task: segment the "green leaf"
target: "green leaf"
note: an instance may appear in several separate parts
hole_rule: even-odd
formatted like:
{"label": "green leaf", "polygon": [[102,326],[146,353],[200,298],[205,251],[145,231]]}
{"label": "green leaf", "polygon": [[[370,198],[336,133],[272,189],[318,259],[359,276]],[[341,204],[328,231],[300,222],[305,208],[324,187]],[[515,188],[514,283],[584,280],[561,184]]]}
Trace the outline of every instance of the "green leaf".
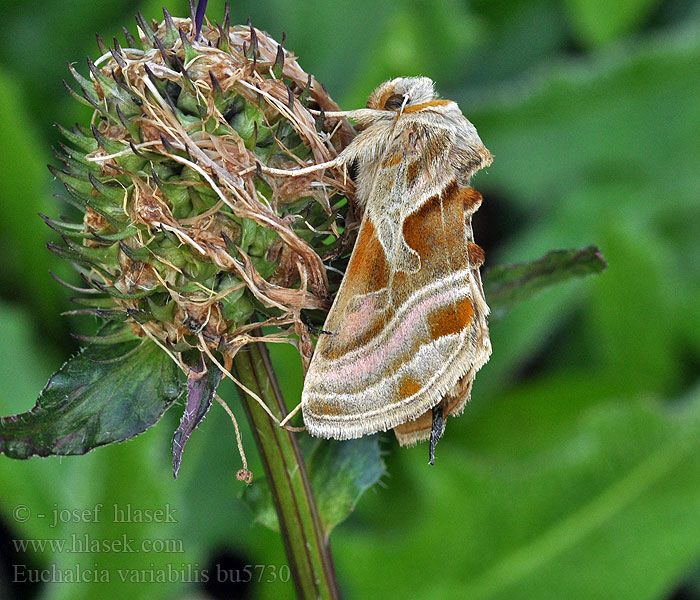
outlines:
{"label": "green leaf", "polygon": [[[548,379],[505,396],[465,424],[462,444],[455,438],[457,422],[442,442],[439,468],[427,470],[414,467],[411,452],[421,452],[423,448],[405,451],[392,472],[410,469],[411,480],[402,487],[396,480],[363,502],[356,519],[362,525],[344,531],[343,543],[334,546],[337,568],[346,575],[347,594],[354,597],[381,597],[385,595],[443,599],[469,598],[473,600],[568,598],[574,599],[607,598],[650,600],[663,597],[700,551],[697,526],[700,521],[700,455],[697,449],[697,433],[700,422],[700,390],[673,408],[659,401],[609,399],[588,406],[586,388],[591,385],[591,373],[567,373],[554,382]],[[382,558],[394,552],[407,561],[417,547],[427,556],[440,556],[440,574],[433,577],[407,577],[406,569],[387,570]],[[362,573],[350,567],[363,557]],[[566,385],[574,387],[575,400],[566,393]]]}
{"label": "green leaf", "polygon": [[243,500],[253,513],[255,521],[264,526],[274,531],[279,533],[279,523],[271,495],[269,485],[266,478],[259,478],[254,480],[252,484],[245,488],[241,496]]}
{"label": "green leaf", "polygon": [[[488,253],[489,264],[506,264],[543,255],[549,248],[599,246],[611,263],[610,272],[594,281],[575,281],[547,289],[533,300],[520,303],[490,327],[494,354],[474,385],[479,394],[495,398],[521,366],[531,364],[535,355],[541,368],[556,357],[564,362],[602,366],[648,392],[663,394],[684,384],[678,379],[689,359],[686,348],[698,348],[699,330],[690,317],[700,281],[700,262],[696,260],[698,220],[697,166],[700,162],[700,113],[696,108],[700,87],[700,21],[687,19],[679,27],[660,29],[576,61],[564,60],[541,66],[521,81],[456,97],[497,159],[487,172],[478,174],[476,185],[489,203],[490,190],[508,201],[505,207],[516,227],[496,253]],[[613,271],[636,285],[622,285]],[[546,347],[554,341],[560,346],[553,355]],[[665,319],[649,319],[649,310]]]}
{"label": "green leaf", "polygon": [[[665,31],[633,43],[620,44],[615,50],[575,62],[556,62],[529,75],[525,81],[516,81],[490,90],[468,90],[454,97],[477,128],[486,145],[497,158],[487,172],[477,175],[478,187],[488,202],[488,189],[497,189],[526,210],[536,209],[549,216],[550,227],[555,224],[564,193],[588,191],[588,185],[603,181],[636,182],[637,192],[620,194],[612,206],[590,193],[585,204],[579,202],[576,225],[570,231],[579,235],[585,233],[579,218],[587,216],[593,225],[600,222],[598,211],[613,210],[616,214],[629,208],[646,212],[676,211],[687,203],[697,208],[697,162],[700,155],[697,138],[700,127],[700,113],[697,109],[700,80],[697,76],[700,60],[700,22],[690,19],[682,28]],[[673,201],[659,202],[660,192]]]}
{"label": "green leaf", "polygon": [[608,2],[604,0],[567,0],[565,4],[570,17],[573,30],[577,37],[586,45],[595,47],[618,38],[631,31],[643,21],[659,4],[659,0],[619,0],[615,2]]}
{"label": "green leaf", "polygon": [[83,454],[99,446],[128,439],[150,428],[180,394],[179,370],[167,354],[148,339],[109,346],[99,345],[88,346],[62,366],[60,370],[52,376],[33,409],[25,413],[0,419],[0,452],[10,457],[23,459],[32,456]]}
{"label": "green leaf", "polygon": [[[78,458],[50,457],[41,460],[19,461],[0,455],[0,517],[9,527],[12,538],[66,540],[100,540],[133,539],[134,547],[145,540],[186,538],[190,530],[179,516],[187,510],[188,497],[182,485],[168,478],[168,465],[162,455],[172,431],[160,427],[147,436],[141,436],[127,444],[116,444]],[[0,302],[0,328],[7,343],[0,345],[0,413],[17,412],[17,408],[38,392],[52,373],[51,363],[60,365],[60,361],[49,352],[43,339],[32,334],[32,319],[30,314]],[[111,581],[64,581],[41,594],[45,600],[87,600],[93,598],[121,598],[128,595],[118,573],[143,568],[143,552],[72,552],[51,545],[32,553],[32,564],[49,565],[61,574],[69,570],[109,572]],[[113,509],[165,507],[167,503],[177,510],[178,523],[116,522]],[[142,586],[126,585],[130,600],[173,598],[175,583]],[[182,553],[177,554],[178,560],[187,564],[204,564],[205,557],[199,543],[186,539]],[[54,520],[55,512],[65,508],[88,509],[98,516],[98,520]],[[148,570],[167,569],[173,558],[172,552],[148,552]],[[13,549],[6,555],[12,564],[26,564],[28,556]],[[19,505],[26,506],[32,517],[25,521],[15,518],[12,509]],[[22,597],[14,585],[2,598]]]}
{"label": "green leaf", "polygon": [[379,445],[379,434],[346,441],[324,440],[315,440],[315,447],[306,460],[319,512],[327,535],[337,525],[346,519],[354,509],[360,497],[381,478],[385,471],[385,464],[381,457]]}
{"label": "green leaf", "polygon": [[492,311],[493,316],[497,318],[518,301],[528,298],[544,288],[569,279],[601,272],[608,266],[598,248],[591,246],[585,249],[557,250],[551,251],[540,259],[535,261],[490,269],[484,273],[484,281],[485,293]]}
{"label": "green leaf", "polygon": [[21,288],[23,296],[43,322],[43,326],[54,335],[58,330],[54,316],[59,309],[57,288],[49,283],[48,271],[55,267],[57,261],[43,250],[48,231],[41,227],[37,212],[50,212],[52,206],[46,186],[47,179],[45,165],[47,158],[32,115],[27,109],[27,100],[22,93],[21,85],[0,68],[0,138],[4,141],[0,146],[0,164],[10,167],[0,169],[0,187],[3,191],[3,223],[2,246],[4,267],[1,281],[4,288]]}
{"label": "green leaf", "polygon": [[[325,440],[315,439],[306,437],[304,451],[307,467],[320,517],[327,535],[353,511],[360,497],[381,478],[385,471],[385,466],[380,454],[378,434],[347,441]],[[267,480],[261,479],[256,481],[245,490],[243,497],[255,515],[255,520],[273,530],[280,531]]]}

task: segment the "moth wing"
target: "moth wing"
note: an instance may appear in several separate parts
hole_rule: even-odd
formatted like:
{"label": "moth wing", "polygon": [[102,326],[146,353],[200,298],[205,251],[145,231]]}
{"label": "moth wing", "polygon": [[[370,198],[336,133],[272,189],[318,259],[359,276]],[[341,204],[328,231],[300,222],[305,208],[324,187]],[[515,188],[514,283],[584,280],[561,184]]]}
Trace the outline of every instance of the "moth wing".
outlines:
{"label": "moth wing", "polygon": [[[479,270],[484,261],[484,257],[482,249],[472,242],[471,216],[479,207],[481,200],[480,196],[476,192],[465,202],[466,218],[465,223],[467,238],[467,245],[474,286],[473,293],[485,304],[485,299]],[[441,402],[442,412],[445,418],[449,416],[459,416],[464,410],[466,403],[470,400],[472,384],[478,369],[484,364],[477,359],[470,371],[459,380],[452,389],[447,392]],[[394,428],[394,432],[400,445],[412,445],[430,438],[433,423],[432,408],[415,419],[399,425]],[[482,333],[486,338],[485,342],[489,345],[484,362],[490,357],[490,346],[487,329]]]}
{"label": "moth wing", "polygon": [[[346,274],[324,326],[326,332],[319,339],[307,376],[302,396],[302,408],[307,429],[314,435],[345,440],[392,428],[420,418],[466,378],[466,398],[475,372],[489,359],[490,347],[486,318],[488,311],[478,277],[478,266],[469,261],[481,250],[471,241],[470,215],[480,202],[480,195],[471,188],[460,188],[449,169],[429,179],[425,174],[424,155],[417,151],[399,160],[389,152],[378,172],[379,181],[394,181],[390,190],[374,186]],[[403,439],[409,443],[424,438],[422,425]],[[467,402],[464,393],[458,395],[452,411]],[[409,207],[409,214],[397,216],[392,207]]]}

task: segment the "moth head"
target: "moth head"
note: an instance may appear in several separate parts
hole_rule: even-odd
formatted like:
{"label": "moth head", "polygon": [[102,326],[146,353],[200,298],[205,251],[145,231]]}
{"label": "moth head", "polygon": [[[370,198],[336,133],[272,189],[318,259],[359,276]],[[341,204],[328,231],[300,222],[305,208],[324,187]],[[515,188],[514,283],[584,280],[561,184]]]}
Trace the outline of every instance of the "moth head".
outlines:
{"label": "moth head", "polygon": [[406,77],[390,80],[381,84],[370,96],[367,102],[367,109],[386,110],[399,112],[407,106],[428,102],[436,98],[433,81],[426,77]]}

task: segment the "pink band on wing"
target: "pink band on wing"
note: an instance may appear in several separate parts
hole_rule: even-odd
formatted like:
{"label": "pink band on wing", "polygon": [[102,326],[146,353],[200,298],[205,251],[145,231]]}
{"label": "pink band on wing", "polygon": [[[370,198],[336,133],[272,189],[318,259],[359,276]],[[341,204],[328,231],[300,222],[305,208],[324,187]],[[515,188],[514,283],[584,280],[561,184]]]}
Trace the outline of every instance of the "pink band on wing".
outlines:
{"label": "pink band on wing", "polygon": [[335,382],[344,380],[362,378],[376,371],[390,357],[395,354],[398,347],[407,339],[417,336],[413,331],[416,327],[421,325],[420,319],[423,318],[423,322],[427,322],[427,315],[435,308],[457,301],[467,291],[452,288],[435,296],[431,296],[419,303],[409,311],[403,320],[390,335],[386,342],[370,353],[365,354],[361,353],[350,362],[341,366],[334,365],[324,373],[324,379]]}

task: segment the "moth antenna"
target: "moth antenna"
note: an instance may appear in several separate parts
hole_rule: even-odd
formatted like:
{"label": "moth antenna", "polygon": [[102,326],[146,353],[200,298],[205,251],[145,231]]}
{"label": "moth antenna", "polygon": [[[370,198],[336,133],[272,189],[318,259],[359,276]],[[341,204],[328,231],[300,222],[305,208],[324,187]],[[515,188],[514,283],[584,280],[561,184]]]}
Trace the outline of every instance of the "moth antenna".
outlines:
{"label": "moth antenna", "polygon": [[317,327],[312,324],[302,315],[302,322],[304,326],[308,329],[310,333],[313,333],[318,335],[322,334],[327,335],[333,335],[333,331],[328,331]]}
{"label": "moth antenna", "polygon": [[432,425],[430,434],[429,451],[429,464],[434,466],[435,452],[435,448],[444,431],[445,427],[443,414],[442,403],[439,403],[432,408]]}
{"label": "moth antenna", "polygon": [[333,332],[322,329],[316,327],[311,325],[307,325],[307,327],[311,333],[327,335],[333,335]]}

